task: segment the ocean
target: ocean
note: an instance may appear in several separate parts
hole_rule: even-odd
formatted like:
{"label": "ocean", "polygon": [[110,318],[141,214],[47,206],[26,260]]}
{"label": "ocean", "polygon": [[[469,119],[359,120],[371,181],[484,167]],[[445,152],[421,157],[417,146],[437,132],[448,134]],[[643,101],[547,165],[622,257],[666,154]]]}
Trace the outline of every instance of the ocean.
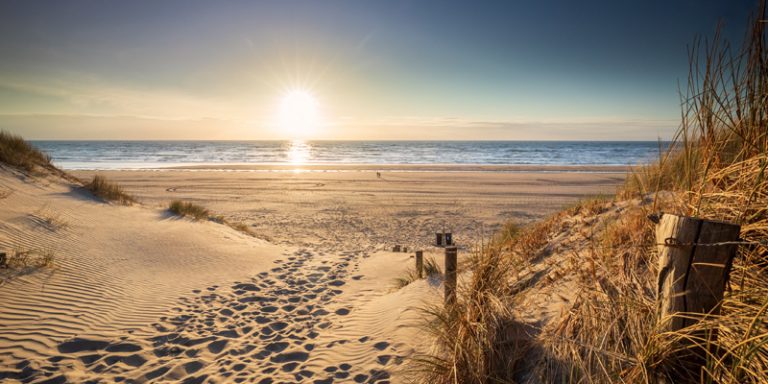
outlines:
{"label": "ocean", "polygon": [[177,166],[229,164],[253,164],[314,165],[319,164],[442,165],[533,165],[544,166],[585,165],[610,166],[634,165],[651,161],[659,157],[659,143],[655,141],[602,141],[598,142],[580,141],[31,141],[34,145],[51,156],[55,165],[65,169],[88,169],[97,170],[120,169],[153,169]]}

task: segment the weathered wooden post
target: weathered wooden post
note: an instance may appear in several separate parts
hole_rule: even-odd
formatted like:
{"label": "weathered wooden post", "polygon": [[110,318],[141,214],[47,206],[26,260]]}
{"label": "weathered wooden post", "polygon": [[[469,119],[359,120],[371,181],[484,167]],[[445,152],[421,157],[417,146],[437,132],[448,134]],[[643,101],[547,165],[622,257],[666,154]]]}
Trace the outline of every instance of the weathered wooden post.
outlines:
{"label": "weathered wooden post", "polygon": [[448,232],[445,232],[443,235],[444,245],[448,246],[452,246],[453,244],[452,237],[452,233]]}
{"label": "weathered wooden post", "polygon": [[419,279],[423,278],[423,250],[419,250],[415,252],[415,259],[417,275]]}
{"label": "weathered wooden post", "polygon": [[740,230],[739,225],[668,214],[663,214],[656,227],[656,235],[659,259],[658,294],[660,319],[669,319],[665,329],[672,331],[686,327],[709,315],[719,315],[721,302],[733,259],[736,255]]}
{"label": "weathered wooden post", "polygon": [[438,246],[439,247],[444,245],[443,242],[443,233],[436,233],[436,246]]}
{"label": "weathered wooden post", "polygon": [[400,245],[395,245],[393,248],[393,252],[400,252],[400,248],[401,249]]}
{"label": "weathered wooden post", "polygon": [[447,307],[455,304],[456,300],[457,272],[457,246],[445,247],[445,272],[444,276],[445,298],[445,304]]}
{"label": "weathered wooden post", "polygon": [[7,256],[5,252],[0,252],[0,268],[4,268],[7,267]]}

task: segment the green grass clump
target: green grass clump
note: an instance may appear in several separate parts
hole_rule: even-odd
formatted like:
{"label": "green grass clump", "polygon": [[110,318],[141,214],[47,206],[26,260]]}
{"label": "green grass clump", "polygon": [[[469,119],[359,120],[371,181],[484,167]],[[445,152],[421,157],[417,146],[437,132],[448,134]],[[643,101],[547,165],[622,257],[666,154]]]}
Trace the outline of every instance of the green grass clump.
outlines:
{"label": "green grass clump", "polygon": [[49,169],[53,168],[50,157],[45,154],[27,142],[21,137],[5,131],[0,131],[0,162],[22,170],[28,173],[33,171],[39,167]]}
{"label": "green grass clump", "polygon": [[121,186],[115,183],[110,181],[104,177],[99,175],[95,175],[90,183],[86,184],[85,188],[91,192],[96,196],[108,201],[115,202],[124,205],[130,205],[136,202],[135,198],[125,192]]}

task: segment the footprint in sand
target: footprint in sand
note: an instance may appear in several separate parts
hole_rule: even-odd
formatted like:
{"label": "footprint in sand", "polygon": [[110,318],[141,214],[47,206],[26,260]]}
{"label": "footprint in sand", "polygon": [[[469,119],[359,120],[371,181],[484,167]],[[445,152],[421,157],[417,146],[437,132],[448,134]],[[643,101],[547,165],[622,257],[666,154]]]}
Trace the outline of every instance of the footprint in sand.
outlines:
{"label": "footprint in sand", "polygon": [[[187,383],[205,383],[215,376],[224,382],[278,383],[283,382],[328,383],[341,382],[374,383],[388,382],[389,374],[385,368],[403,359],[391,354],[376,355],[375,360],[383,369],[362,371],[345,362],[316,373],[311,370],[312,354],[350,342],[343,339],[318,344],[314,342],[325,329],[333,328],[333,322],[351,313],[351,306],[332,309],[326,307],[341,291],[358,260],[366,255],[358,253],[343,255],[341,262],[333,262],[307,250],[300,250],[278,262],[271,272],[261,272],[249,281],[241,281],[222,286],[214,285],[194,292],[193,296],[180,299],[179,305],[171,310],[172,315],[164,317],[149,326],[155,333],[150,337],[129,336],[117,341],[76,338],[60,343],[57,348],[61,355],[48,359],[43,367],[19,366],[18,371],[26,378],[23,382],[67,382],[66,378],[53,374],[75,362],[84,365],[83,381],[98,379],[119,382],[145,381],[149,382],[168,381]],[[375,351],[384,351],[391,345],[385,340],[372,344]],[[370,342],[368,335],[355,339],[360,343]],[[359,279],[363,275],[355,275],[352,279]]]}

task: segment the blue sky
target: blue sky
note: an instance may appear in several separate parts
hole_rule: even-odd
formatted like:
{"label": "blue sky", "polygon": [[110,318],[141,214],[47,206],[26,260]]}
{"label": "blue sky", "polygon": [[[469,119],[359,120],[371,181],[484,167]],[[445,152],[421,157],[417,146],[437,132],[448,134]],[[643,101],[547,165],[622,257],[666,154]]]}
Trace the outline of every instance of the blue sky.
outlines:
{"label": "blue sky", "polygon": [[485,2],[421,1],[225,1],[2,1],[0,10],[0,127],[36,139],[258,139],[285,138],[276,115],[285,92],[301,88],[314,96],[321,116],[311,138],[346,139],[517,139],[652,140],[670,135],[679,122],[678,82],[686,81],[688,48],[697,35],[710,36],[721,22],[726,36],[739,40],[755,1],[588,1]]}

